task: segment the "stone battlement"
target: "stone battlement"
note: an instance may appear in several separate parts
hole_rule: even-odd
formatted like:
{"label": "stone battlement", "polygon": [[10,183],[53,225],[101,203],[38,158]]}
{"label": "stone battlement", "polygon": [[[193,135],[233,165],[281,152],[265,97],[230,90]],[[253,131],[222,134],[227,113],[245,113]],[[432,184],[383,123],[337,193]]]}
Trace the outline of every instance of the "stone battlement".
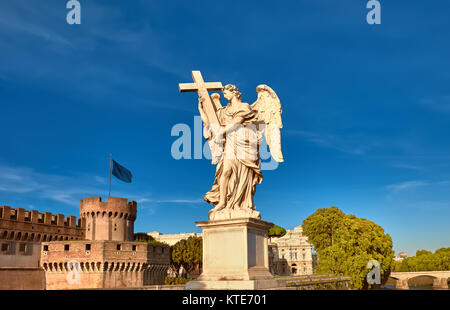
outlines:
{"label": "stone battlement", "polygon": [[30,223],[68,227],[76,228],[77,227],[81,228],[81,221],[79,220],[77,225],[76,216],[67,216],[67,218],[62,214],[58,214],[54,215],[49,212],[45,212],[41,213],[36,210],[26,210],[22,208],[17,208],[15,209],[8,206],[0,206],[0,219],[13,221],[17,222]]}
{"label": "stone battlement", "polygon": [[102,202],[101,197],[89,197],[81,200],[80,203],[80,215],[82,218],[95,217],[106,217],[104,216],[112,217],[128,219],[133,221],[136,219],[137,209],[137,205],[136,201],[129,201],[125,198],[111,197],[107,197],[107,202]]}
{"label": "stone battlement", "polygon": [[57,240],[75,240],[84,238],[85,226],[85,222],[82,218],[78,219],[74,216],[69,216],[65,217],[62,213],[54,215],[49,212],[39,212],[36,210],[26,210],[22,208],[14,209],[8,206],[0,206],[0,240],[18,241],[41,242]]}

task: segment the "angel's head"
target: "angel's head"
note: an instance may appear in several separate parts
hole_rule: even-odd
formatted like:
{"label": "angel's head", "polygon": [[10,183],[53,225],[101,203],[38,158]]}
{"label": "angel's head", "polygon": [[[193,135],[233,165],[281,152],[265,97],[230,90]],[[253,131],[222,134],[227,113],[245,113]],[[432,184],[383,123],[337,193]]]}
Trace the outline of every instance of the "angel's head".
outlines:
{"label": "angel's head", "polygon": [[226,100],[231,101],[231,100],[234,96],[238,99],[241,100],[242,95],[241,94],[241,93],[236,86],[231,84],[227,84],[223,89],[223,91],[222,91]]}

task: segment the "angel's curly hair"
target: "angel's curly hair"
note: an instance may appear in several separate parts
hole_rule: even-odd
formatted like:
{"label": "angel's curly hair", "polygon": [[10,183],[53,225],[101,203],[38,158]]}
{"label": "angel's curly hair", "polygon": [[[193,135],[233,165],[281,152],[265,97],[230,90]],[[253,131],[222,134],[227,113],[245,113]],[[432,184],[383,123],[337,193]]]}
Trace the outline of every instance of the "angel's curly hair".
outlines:
{"label": "angel's curly hair", "polygon": [[242,97],[241,93],[236,86],[231,84],[227,84],[223,89],[223,91],[227,90],[231,92],[232,92],[240,101]]}

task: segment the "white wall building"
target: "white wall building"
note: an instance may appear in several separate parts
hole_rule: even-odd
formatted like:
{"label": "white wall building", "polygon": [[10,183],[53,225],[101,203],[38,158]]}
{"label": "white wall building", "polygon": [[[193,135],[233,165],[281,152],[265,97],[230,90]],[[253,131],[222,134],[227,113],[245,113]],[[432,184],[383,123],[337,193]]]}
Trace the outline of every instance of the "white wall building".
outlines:
{"label": "white wall building", "polygon": [[285,235],[282,237],[273,237],[269,239],[269,259],[270,271],[275,275],[289,276],[300,275],[308,275],[313,274],[313,270],[315,259],[312,250],[312,245],[307,241],[307,237],[303,235],[303,230],[301,226],[297,226],[292,230],[287,230]]}
{"label": "white wall building", "polygon": [[172,246],[176,244],[179,241],[183,239],[187,239],[190,237],[202,237],[202,233],[197,233],[193,232],[189,233],[171,234],[164,234],[157,232],[150,232],[146,234],[152,237],[157,241],[164,242],[169,245]]}

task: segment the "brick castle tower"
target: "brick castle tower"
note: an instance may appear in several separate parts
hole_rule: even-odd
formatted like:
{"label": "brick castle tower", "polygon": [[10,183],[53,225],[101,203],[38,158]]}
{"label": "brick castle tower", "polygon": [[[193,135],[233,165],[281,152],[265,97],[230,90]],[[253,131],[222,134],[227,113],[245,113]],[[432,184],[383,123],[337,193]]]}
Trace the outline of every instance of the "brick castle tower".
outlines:
{"label": "brick castle tower", "polygon": [[137,203],[134,201],[128,201],[124,198],[108,197],[107,202],[102,202],[100,197],[89,197],[80,201],[80,217],[86,221],[86,232],[85,237],[89,240],[102,240],[125,241],[133,241],[134,229],[134,222],[136,218],[137,208]]}

